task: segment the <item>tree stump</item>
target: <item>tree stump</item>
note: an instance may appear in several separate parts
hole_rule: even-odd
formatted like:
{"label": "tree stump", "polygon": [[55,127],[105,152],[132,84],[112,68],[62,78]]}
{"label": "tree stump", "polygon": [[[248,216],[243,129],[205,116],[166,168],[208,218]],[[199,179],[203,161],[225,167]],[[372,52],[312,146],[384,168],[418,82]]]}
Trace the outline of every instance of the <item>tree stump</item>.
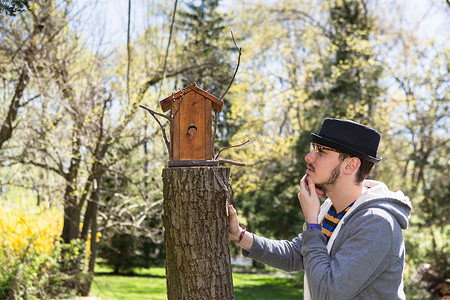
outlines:
{"label": "tree stump", "polygon": [[163,223],[165,231],[166,267],[166,275],[168,300],[190,299],[218,299],[222,300],[235,298],[233,287],[229,247],[228,242],[228,205],[232,202],[233,192],[230,182],[230,168],[224,167],[186,167],[184,168],[165,168],[162,173],[163,179],[164,206]]}

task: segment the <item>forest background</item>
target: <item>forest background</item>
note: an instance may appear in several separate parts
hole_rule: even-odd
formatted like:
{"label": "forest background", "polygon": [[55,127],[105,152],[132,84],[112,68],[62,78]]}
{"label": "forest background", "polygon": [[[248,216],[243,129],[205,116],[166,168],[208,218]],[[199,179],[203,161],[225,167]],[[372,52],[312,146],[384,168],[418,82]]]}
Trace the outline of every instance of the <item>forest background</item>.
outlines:
{"label": "forest background", "polygon": [[303,219],[297,199],[298,183],[305,169],[304,155],[309,151],[309,132],[317,132],[325,116],[350,119],[375,127],[383,135],[378,155],[384,158],[369,177],[385,182],[392,190],[402,189],[411,199],[413,208],[409,229],[404,232],[407,255],[405,281],[409,289],[428,287],[450,277],[449,258],[450,175],[449,170],[449,47],[450,9],[447,1],[329,0],[229,1],[221,0],[175,1],[21,1],[1,1],[0,28],[0,88],[2,103],[0,110],[0,180],[1,214],[0,293],[9,297],[36,295],[88,294],[97,258],[113,266],[116,272],[126,272],[133,268],[164,264],[161,172],[168,158],[159,125],[137,105],[142,103],[159,112],[159,100],[194,82],[217,97],[223,95],[230,82],[240,56],[231,36],[231,30],[242,53],[236,78],[225,98],[216,139],[217,149],[251,140],[250,144],[224,152],[224,158],[248,163],[247,168],[231,166],[234,202],[247,229],[270,238],[291,239],[299,233]]}

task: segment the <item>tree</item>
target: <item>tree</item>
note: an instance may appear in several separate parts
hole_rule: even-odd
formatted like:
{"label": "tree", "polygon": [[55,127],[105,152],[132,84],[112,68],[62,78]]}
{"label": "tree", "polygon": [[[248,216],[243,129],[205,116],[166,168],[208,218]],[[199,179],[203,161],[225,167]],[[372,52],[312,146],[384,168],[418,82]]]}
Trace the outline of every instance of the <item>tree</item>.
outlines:
{"label": "tree", "polygon": [[5,1],[5,3],[0,3],[0,13],[1,13],[5,12],[6,14],[12,16],[16,16],[18,12],[19,13],[25,11],[25,9],[29,7],[30,1],[28,0],[14,0],[10,1]]}
{"label": "tree", "polygon": [[184,167],[182,168],[167,168],[163,169],[164,193],[164,213],[163,218],[165,234],[167,289],[168,299],[234,299],[228,241],[228,207],[232,200],[233,193],[229,178],[231,169],[222,167]]}
{"label": "tree", "polygon": [[[395,136],[402,142],[390,145],[391,150],[398,162],[398,168],[401,172],[401,184],[410,196],[417,211],[411,222],[413,228],[417,226],[417,231],[428,233],[419,239],[413,238],[409,239],[411,260],[420,263],[426,261],[437,276],[433,279],[439,284],[450,275],[449,263],[447,256],[449,244],[441,241],[449,234],[448,218],[450,207],[447,200],[449,191],[447,181],[449,174],[449,162],[443,157],[447,157],[450,149],[449,140],[449,93],[447,87],[450,80],[448,72],[448,58],[443,54],[449,47],[439,45],[439,40],[434,40],[427,43],[419,43],[413,35],[403,34],[401,46],[397,46],[402,58],[389,66],[397,88],[397,92],[394,99],[399,105],[396,110],[400,120],[394,130]],[[415,248],[426,240],[432,245],[426,248],[425,257],[423,253],[416,253]],[[429,286],[429,290],[438,293],[433,286]]]}
{"label": "tree", "polygon": [[374,52],[371,45],[370,36],[374,26],[365,1],[355,0],[331,0],[329,4],[329,22],[326,30],[326,34],[330,41],[328,55],[323,57],[321,65],[315,72],[315,80],[322,82],[322,86],[311,95],[317,99],[322,115],[343,118],[349,118],[360,122],[371,120],[371,116],[375,107],[377,98],[380,94],[379,80],[382,73],[382,66],[376,63]]}
{"label": "tree", "polygon": [[[64,242],[69,244],[74,240],[80,238],[90,244],[89,269],[93,275],[97,253],[98,237],[98,216],[103,204],[103,187],[102,183],[105,174],[123,171],[121,167],[133,155],[142,155],[138,151],[148,138],[143,131],[147,118],[136,118],[138,104],[142,103],[148,89],[158,83],[162,78],[162,74],[157,71],[147,76],[145,82],[140,82],[142,77],[138,74],[131,83],[135,91],[131,97],[127,97],[121,86],[122,81],[120,72],[110,72],[107,56],[98,52],[93,52],[83,45],[78,34],[71,32],[67,24],[67,16],[72,12],[69,5],[62,12],[53,2],[36,2],[28,12],[20,15],[20,23],[4,34],[12,41],[16,41],[16,36],[24,36],[24,42],[17,40],[16,48],[6,52],[14,67],[19,58],[25,57],[27,65],[12,71],[17,73],[16,93],[8,94],[16,105],[12,105],[16,114],[23,102],[22,95],[39,91],[40,100],[33,103],[32,109],[24,111],[27,115],[15,142],[18,146],[17,151],[8,157],[8,161],[16,161],[40,174],[44,173],[55,180],[51,183],[35,181],[36,185],[43,186],[53,183],[53,188],[58,191],[51,196],[60,196],[64,207],[64,224],[61,236]],[[145,197],[147,190],[145,181],[136,181],[136,176],[142,176],[142,172],[133,175],[125,174],[133,182],[138,182],[137,188],[142,190],[133,197],[142,197],[145,209],[151,210],[154,199]],[[71,282],[77,293],[88,294],[91,280],[84,282]],[[165,75],[170,78],[186,70],[191,66],[183,66],[177,69],[170,65]],[[66,272],[75,274],[82,269],[80,264],[84,263],[80,258],[77,264],[72,265]],[[11,129],[14,118],[7,114],[4,128]],[[29,47],[24,47],[28,42],[27,37],[32,37]],[[29,68],[40,71],[31,75]],[[39,34],[29,33],[34,27]],[[41,23],[47,20],[55,23]],[[143,216],[151,215],[151,211]]]}
{"label": "tree", "polygon": [[[99,255],[104,263],[113,267],[115,273],[132,272],[134,268],[160,265],[164,264],[165,254],[163,247],[162,210],[162,188],[156,179],[156,170],[142,172],[142,165],[146,157],[142,155],[135,155],[133,159],[129,160],[125,166],[121,166],[122,170],[115,169],[105,174],[102,188],[105,207],[100,211],[99,232],[101,232],[101,241],[99,245]],[[148,192],[144,192],[143,185]]]}
{"label": "tree", "polygon": [[[0,32],[3,36],[0,54],[4,59],[0,66],[2,73],[2,85],[4,103],[9,103],[3,107],[0,131],[0,150],[12,136],[14,130],[18,125],[19,111],[32,101],[42,101],[41,91],[38,91],[34,94],[26,92],[27,87],[42,76],[45,69],[52,63],[48,58],[48,52],[53,50],[55,46],[60,42],[58,36],[65,26],[61,19],[54,15],[54,10],[47,4],[48,9],[42,10],[30,10],[30,13],[26,15],[22,14],[16,19],[10,20],[0,14]],[[1,4],[7,8],[17,13],[23,6],[28,5],[28,1],[14,1],[10,4]]]}
{"label": "tree", "polygon": [[[297,1],[281,1],[276,8],[267,5],[243,7],[240,15],[235,17],[248,27],[244,27],[246,45],[243,59],[250,57],[241,71],[240,81],[230,94],[246,95],[246,101],[235,100],[231,109],[232,117],[243,123],[233,139],[240,139],[247,134],[252,137],[251,151],[235,153],[249,163],[249,169],[238,171],[239,177],[234,182],[237,203],[244,208],[250,230],[258,230],[270,236],[284,237],[289,227],[276,229],[276,225],[264,227],[269,220],[289,216],[287,207],[298,210],[293,206],[295,194],[293,190],[295,182],[290,176],[305,169],[301,162],[306,152],[309,132],[318,130],[323,117],[333,116],[353,119],[370,124],[381,132],[383,136],[379,151],[384,161],[372,171],[372,177],[387,183],[393,189],[401,189],[413,200],[413,207],[421,207],[412,216],[410,229],[405,232],[410,273],[414,273],[414,268],[425,261],[438,268],[442,277],[447,264],[442,254],[448,251],[448,243],[443,242],[448,234],[448,226],[442,225],[448,214],[446,204],[441,201],[448,193],[444,184],[448,167],[444,157],[448,156],[448,94],[444,86],[448,84],[448,63],[445,30],[448,19],[436,31],[437,40],[428,37],[432,30],[423,30],[429,16],[442,9],[442,4],[431,4],[429,9],[420,10],[424,17],[406,21],[403,6],[393,13],[395,6],[382,7],[372,2],[352,1],[322,1],[313,6]],[[415,226],[429,222],[430,231],[425,234]],[[424,254],[421,245],[425,239],[430,246]],[[416,23],[418,27],[408,28],[402,27]],[[284,211],[278,215],[275,210]]]}

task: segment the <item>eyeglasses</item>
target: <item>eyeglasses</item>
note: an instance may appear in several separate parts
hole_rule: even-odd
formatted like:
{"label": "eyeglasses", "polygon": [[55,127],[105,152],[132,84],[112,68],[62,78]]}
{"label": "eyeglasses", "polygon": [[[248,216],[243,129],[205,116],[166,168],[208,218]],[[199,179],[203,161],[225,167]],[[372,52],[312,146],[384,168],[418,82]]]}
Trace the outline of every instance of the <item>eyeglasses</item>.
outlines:
{"label": "eyeglasses", "polygon": [[316,144],[317,143],[311,143],[310,151],[315,151],[317,155],[319,155],[324,152],[324,150],[332,151],[335,152],[340,153],[342,152],[336,149],[331,148]]}

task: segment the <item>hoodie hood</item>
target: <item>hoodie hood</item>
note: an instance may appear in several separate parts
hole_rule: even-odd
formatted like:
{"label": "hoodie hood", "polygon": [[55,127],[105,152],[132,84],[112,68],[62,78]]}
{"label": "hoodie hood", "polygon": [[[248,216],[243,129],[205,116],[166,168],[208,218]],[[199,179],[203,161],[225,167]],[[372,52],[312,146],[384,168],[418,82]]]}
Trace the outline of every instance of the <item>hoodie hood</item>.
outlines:
{"label": "hoodie hood", "polygon": [[[400,225],[402,229],[406,229],[408,226],[412,206],[408,197],[404,195],[402,191],[395,191],[397,192],[390,191],[384,183],[372,180],[365,180],[364,185],[369,188],[369,189],[360,196],[356,201],[351,210],[357,210],[368,206],[381,208],[394,216],[397,221]],[[349,210],[348,214],[350,214]]]}

